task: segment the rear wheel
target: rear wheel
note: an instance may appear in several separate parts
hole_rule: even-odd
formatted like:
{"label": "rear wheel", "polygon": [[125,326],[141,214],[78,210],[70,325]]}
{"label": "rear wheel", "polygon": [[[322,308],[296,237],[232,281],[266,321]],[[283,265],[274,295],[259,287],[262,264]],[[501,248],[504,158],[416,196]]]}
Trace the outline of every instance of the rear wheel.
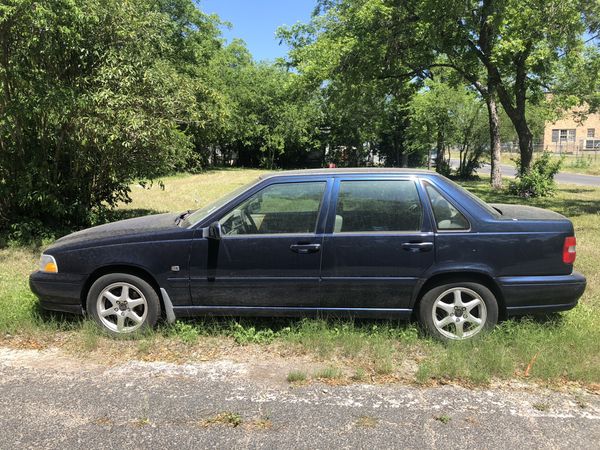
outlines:
{"label": "rear wheel", "polygon": [[95,281],[91,287],[87,297],[87,312],[100,326],[111,334],[116,335],[129,334],[142,329],[154,327],[160,315],[160,302],[156,292],[148,282],[134,275],[119,273],[103,275]]}
{"label": "rear wheel", "polygon": [[456,282],[436,286],[428,291],[421,300],[419,310],[420,322],[430,335],[444,341],[455,340],[464,340],[472,338],[494,327],[498,320],[498,305],[494,294],[486,287],[478,283],[470,282]]}

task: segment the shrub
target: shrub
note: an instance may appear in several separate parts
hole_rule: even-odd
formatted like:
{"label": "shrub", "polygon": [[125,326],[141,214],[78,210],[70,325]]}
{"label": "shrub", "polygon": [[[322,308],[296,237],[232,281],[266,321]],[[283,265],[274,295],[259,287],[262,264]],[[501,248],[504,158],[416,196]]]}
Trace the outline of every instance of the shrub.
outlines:
{"label": "shrub", "polygon": [[554,195],[556,188],[554,180],[555,175],[559,172],[563,159],[553,160],[549,152],[543,152],[541,156],[534,161],[530,170],[523,173],[520,172],[520,159],[517,158],[516,162],[518,171],[515,181],[510,182],[508,191],[512,194],[527,198],[536,197],[544,197]]}
{"label": "shrub", "polygon": [[236,343],[241,345],[252,344],[267,344],[273,341],[277,334],[272,329],[268,328],[262,330],[258,330],[253,326],[249,327],[245,327],[241,324],[235,321],[232,325],[231,333]]}

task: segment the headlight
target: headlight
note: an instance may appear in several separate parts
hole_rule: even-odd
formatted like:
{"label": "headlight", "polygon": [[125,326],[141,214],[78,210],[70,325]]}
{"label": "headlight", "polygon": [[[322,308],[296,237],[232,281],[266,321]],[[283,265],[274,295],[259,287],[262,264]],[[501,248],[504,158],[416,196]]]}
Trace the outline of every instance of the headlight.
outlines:
{"label": "headlight", "polygon": [[42,254],[40,260],[40,266],[39,270],[42,272],[51,273],[57,273],[58,271],[58,267],[55,259],[52,255]]}

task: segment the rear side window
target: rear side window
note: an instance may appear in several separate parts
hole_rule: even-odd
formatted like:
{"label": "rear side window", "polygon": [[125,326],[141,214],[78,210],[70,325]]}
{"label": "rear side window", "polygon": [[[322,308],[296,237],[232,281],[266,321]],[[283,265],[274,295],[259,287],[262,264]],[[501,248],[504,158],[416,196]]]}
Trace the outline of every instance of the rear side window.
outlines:
{"label": "rear side window", "polygon": [[463,214],[459,211],[434,187],[428,183],[424,183],[428,195],[430,199],[438,231],[439,230],[465,230],[470,228],[470,224]]}
{"label": "rear side window", "polygon": [[410,180],[372,180],[368,181],[341,181],[336,208],[336,214],[334,226],[334,233],[354,232],[393,232],[420,231],[422,222],[422,205],[414,182]]}
{"label": "rear side window", "polygon": [[305,182],[274,184],[266,187],[237,206],[223,217],[220,222],[225,235],[274,234],[289,233],[314,233],[323,196],[326,186],[326,182]]}

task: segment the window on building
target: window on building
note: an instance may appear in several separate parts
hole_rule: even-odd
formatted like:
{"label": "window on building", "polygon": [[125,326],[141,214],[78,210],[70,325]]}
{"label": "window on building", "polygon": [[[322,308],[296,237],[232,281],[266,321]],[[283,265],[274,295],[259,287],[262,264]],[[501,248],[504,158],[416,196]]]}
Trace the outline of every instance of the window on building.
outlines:
{"label": "window on building", "polygon": [[590,138],[594,138],[595,136],[595,128],[588,128],[587,131],[587,137]]}
{"label": "window on building", "polygon": [[552,142],[575,142],[576,138],[576,129],[552,129]]}
{"label": "window on building", "polygon": [[588,150],[596,150],[600,149],[600,139],[586,139],[585,144],[585,149]]}

